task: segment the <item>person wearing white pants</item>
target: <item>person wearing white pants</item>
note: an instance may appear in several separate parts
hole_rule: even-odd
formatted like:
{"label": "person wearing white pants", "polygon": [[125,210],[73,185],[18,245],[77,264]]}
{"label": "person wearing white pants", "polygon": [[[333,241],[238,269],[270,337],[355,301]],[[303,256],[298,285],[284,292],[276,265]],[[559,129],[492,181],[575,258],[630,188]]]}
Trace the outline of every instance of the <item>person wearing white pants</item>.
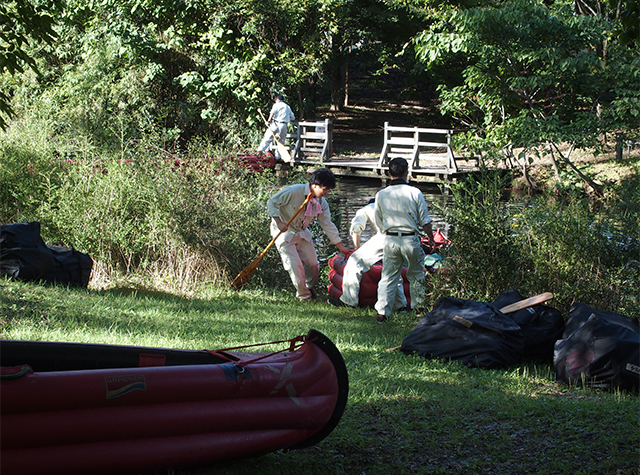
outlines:
{"label": "person wearing white pants", "polygon": [[[331,189],[336,187],[335,177],[330,170],[323,168],[314,171],[310,176],[308,184],[296,184],[285,187],[272,196],[267,203],[267,210],[272,219],[270,230],[273,238],[277,237],[275,244],[280,254],[284,269],[287,271],[296,290],[296,297],[302,301],[310,300],[315,294],[314,287],[318,281],[319,269],[319,264],[311,233],[307,228],[315,217],[331,243],[335,245],[343,254],[349,254],[349,249],[344,246],[339,235],[338,229],[332,221],[328,202],[325,198]],[[309,195],[312,195],[304,211],[299,213],[287,227],[287,223],[293,217]]]}
{"label": "person wearing white pants", "polygon": [[406,275],[410,285],[410,297],[412,309],[420,308],[424,300],[424,287],[425,275],[424,260],[425,254],[421,244],[420,232],[427,234],[428,242],[433,243],[432,226],[425,199],[421,190],[408,184],[408,162],[402,158],[394,158],[389,163],[389,174],[391,178],[389,186],[376,194],[374,217],[376,225],[384,236],[383,265],[375,308],[378,313],[376,318],[381,324],[392,313],[396,287],[401,279],[402,264],[407,263],[407,271]]}
{"label": "person wearing white pants", "polygon": [[[359,294],[362,275],[370,270],[372,266],[383,258],[384,235],[379,233],[374,221],[374,200],[372,199],[367,205],[357,211],[355,217],[351,220],[350,233],[354,243],[355,251],[349,257],[343,271],[341,299],[329,298],[327,302],[335,306],[344,306],[357,307],[359,303]],[[402,281],[401,280],[397,288],[394,309],[398,310],[407,306],[407,302]],[[361,236],[368,223],[375,233],[364,244],[360,245]]]}
{"label": "person wearing white pants", "polygon": [[[290,122],[296,119],[289,105],[284,102],[284,98],[281,94],[275,95],[275,101],[272,107],[267,121],[268,129],[266,130],[261,143],[256,151],[261,153],[267,150],[271,144],[275,135],[279,142],[284,146],[287,134],[287,127]],[[276,159],[282,159],[277,149],[274,151]]]}

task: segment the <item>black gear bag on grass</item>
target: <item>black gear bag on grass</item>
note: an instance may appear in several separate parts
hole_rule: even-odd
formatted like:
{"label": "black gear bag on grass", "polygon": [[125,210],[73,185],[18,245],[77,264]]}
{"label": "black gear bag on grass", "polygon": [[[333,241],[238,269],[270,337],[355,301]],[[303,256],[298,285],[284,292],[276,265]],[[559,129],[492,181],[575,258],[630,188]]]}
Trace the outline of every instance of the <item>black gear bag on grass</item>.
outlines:
{"label": "black gear bag on grass", "polygon": [[26,281],[43,281],[74,285],[86,288],[90,278],[93,262],[90,256],[70,248],[46,245],[40,236],[40,222],[29,222],[27,223],[13,223],[0,226],[0,275],[5,275],[10,278]]}
{"label": "black gear bag on grass", "polygon": [[583,303],[575,303],[570,310],[563,338],[555,343],[554,364],[557,380],[569,384],[582,385],[593,388],[616,388],[627,389],[640,388],[640,327],[637,320],[612,312],[597,311]]}
{"label": "black gear bag on grass", "polygon": [[[509,314],[510,318],[521,327],[525,341],[522,359],[531,360],[540,360],[551,363],[553,360],[555,342],[562,337],[565,324],[562,314],[559,310],[542,304],[538,304]],[[494,308],[498,309],[525,299],[516,289],[510,289],[500,294],[491,304]]]}
{"label": "black gear bag on grass", "polygon": [[450,298],[441,298],[436,303],[432,311],[426,314],[417,325],[404,339],[400,349],[405,353],[417,353],[427,358],[441,358],[457,360],[470,367],[493,368],[510,366],[518,362],[524,347],[524,339],[521,328],[509,317],[501,313],[486,303]]}

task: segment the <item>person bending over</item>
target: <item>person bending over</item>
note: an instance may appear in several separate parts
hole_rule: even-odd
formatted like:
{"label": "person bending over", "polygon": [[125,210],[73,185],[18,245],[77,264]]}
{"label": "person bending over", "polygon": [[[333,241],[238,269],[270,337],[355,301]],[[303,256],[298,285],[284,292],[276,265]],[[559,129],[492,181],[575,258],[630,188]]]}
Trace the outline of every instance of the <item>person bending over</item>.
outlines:
{"label": "person bending over", "polygon": [[[362,275],[370,270],[372,266],[383,258],[384,235],[379,232],[374,222],[374,205],[375,199],[371,199],[369,203],[357,211],[355,217],[351,220],[350,234],[354,243],[355,251],[348,258],[343,272],[342,287],[342,294],[340,299],[330,298],[326,301],[332,305],[356,307],[359,303],[359,294]],[[397,288],[394,306],[395,310],[408,306],[401,279]],[[368,223],[375,233],[361,246],[361,236]]]}
{"label": "person bending over", "polygon": [[[285,187],[272,196],[267,203],[268,214],[272,217],[270,230],[273,238],[282,232],[275,242],[281,257],[284,269],[288,272],[296,291],[296,297],[302,301],[308,300],[315,296],[314,287],[318,281],[319,271],[319,264],[311,233],[308,229],[309,224],[316,219],[329,239],[330,243],[336,245],[342,254],[349,254],[349,249],[344,246],[339,235],[338,229],[332,221],[328,202],[325,198],[336,185],[335,177],[330,170],[324,168],[313,171],[307,184],[296,184]],[[292,218],[311,193],[311,198],[303,211],[287,226],[287,222]]]}

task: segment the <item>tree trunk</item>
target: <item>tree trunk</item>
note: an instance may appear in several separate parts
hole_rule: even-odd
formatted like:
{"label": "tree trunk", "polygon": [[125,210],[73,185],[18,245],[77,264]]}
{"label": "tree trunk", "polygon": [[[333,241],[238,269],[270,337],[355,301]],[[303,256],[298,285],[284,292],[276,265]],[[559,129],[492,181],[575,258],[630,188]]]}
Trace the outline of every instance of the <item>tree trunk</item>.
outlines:
{"label": "tree trunk", "polygon": [[[569,159],[569,158],[564,156],[557,145],[553,141],[552,143],[559,155],[571,168],[582,180],[590,186],[599,197],[603,196],[602,188],[598,185],[591,179],[582,173]],[[572,150],[573,146],[569,149]]]}

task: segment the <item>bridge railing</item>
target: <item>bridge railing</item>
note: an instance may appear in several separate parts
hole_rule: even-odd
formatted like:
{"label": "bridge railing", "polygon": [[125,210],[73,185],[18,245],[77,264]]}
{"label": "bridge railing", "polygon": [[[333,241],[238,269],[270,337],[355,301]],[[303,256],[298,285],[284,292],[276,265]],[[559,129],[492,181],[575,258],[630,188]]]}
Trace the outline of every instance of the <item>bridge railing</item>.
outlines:
{"label": "bridge railing", "polygon": [[431,168],[445,169],[447,173],[458,173],[458,168],[453,150],[451,146],[451,138],[454,130],[412,127],[400,127],[390,126],[388,122],[384,123],[384,141],[377,167],[386,167],[391,159],[398,157],[405,158],[409,163],[410,169]]}
{"label": "bridge railing", "polygon": [[332,123],[330,119],[312,122],[308,121],[302,121],[291,123],[295,126],[295,131],[287,135],[289,143],[295,143],[293,150],[292,157],[293,161],[300,161],[310,155],[319,158],[321,164],[333,155],[332,138]]}

